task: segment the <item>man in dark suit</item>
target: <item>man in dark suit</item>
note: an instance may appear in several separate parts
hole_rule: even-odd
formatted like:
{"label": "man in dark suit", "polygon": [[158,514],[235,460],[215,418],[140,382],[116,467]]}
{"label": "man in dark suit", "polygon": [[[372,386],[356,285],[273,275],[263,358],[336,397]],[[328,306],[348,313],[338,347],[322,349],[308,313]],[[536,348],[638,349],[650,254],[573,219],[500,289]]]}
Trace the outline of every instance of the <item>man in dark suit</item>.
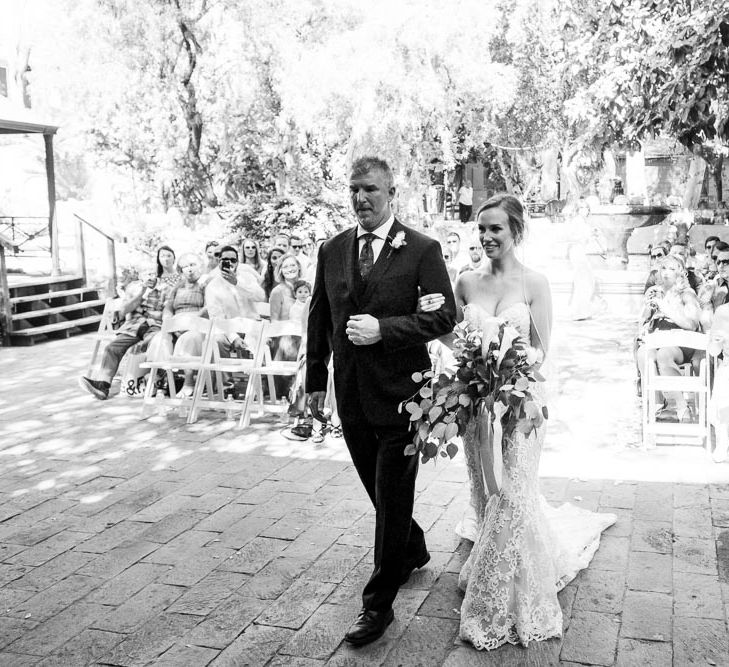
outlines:
{"label": "man in dark suit", "polygon": [[[364,645],[380,637],[393,619],[392,605],[398,590],[413,570],[426,564],[429,558],[422,529],[412,518],[418,457],[404,455],[404,449],[413,439],[407,412],[400,413],[397,406],[419,388],[411,377],[414,372],[429,369],[431,364],[425,343],[451,331],[455,323],[455,302],[438,242],[399,223],[390,211],[395,189],[391,170],[385,161],[369,157],[356,160],[352,168],[349,193],[359,224],[333,237],[320,248],[308,323],[307,366],[307,390],[312,414],[321,420],[328,374],[327,361],[333,352],[335,392],[343,433],[355,467],[376,510],[374,570],[363,592],[363,609],[344,639],[354,645]],[[445,304],[435,312],[416,312],[420,294],[445,294]]]}

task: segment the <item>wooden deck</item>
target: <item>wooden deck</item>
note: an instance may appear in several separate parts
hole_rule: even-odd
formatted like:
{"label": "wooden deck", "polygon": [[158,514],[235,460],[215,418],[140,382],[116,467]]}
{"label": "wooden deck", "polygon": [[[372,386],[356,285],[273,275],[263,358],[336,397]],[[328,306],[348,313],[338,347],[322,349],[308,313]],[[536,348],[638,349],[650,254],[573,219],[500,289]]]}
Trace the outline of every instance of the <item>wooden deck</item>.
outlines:
{"label": "wooden deck", "polygon": [[63,274],[56,276],[51,276],[47,274],[41,275],[32,275],[8,272],[7,277],[9,288],[28,287],[46,284],[58,283],[81,278],[81,275],[71,273]]}

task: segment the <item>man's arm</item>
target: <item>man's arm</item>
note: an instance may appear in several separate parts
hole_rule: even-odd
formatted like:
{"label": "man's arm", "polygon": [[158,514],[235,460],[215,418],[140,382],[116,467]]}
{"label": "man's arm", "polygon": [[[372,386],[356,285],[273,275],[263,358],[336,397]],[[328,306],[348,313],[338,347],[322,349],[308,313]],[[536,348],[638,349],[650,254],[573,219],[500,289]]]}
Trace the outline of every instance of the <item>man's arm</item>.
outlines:
{"label": "man's arm", "polygon": [[418,312],[407,315],[388,317],[379,320],[380,332],[385,349],[389,352],[419,344],[426,343],[452,331],[456,321],[456,307],[453,293],[447,270],[437,243],[433,242],[427,246],[418,266],[418,284],[422,294],[441,293],[445,298],[445,303],[439,310],[430,312]]}
{"label": "man's arm", "polygon": [[146,285],[143,283],[138,281],[128,285],[125,294],[125,298],[120,309],[120,313],[122,317],[135,311],[140,306],[146,290]]}
{"label": "man's arm", "polygon": [[259,275],[248,265],[241,265],[248,268],[239,271],[238,280],[236,287],[243,293],[244,297],[256,302],[261,302],[266,301],[265,292],[259,283]]}
{"label": "man's arm", "polygon": [[306,391],[310,393],[318,391],[325,392],[327,387],[328,371],[327,367],[331,353],[332,322],[330,305],[325,287],[325,270],[324,245],[319,250],[316,276],[309,308],[309,313],[307,327],[307,358]]}

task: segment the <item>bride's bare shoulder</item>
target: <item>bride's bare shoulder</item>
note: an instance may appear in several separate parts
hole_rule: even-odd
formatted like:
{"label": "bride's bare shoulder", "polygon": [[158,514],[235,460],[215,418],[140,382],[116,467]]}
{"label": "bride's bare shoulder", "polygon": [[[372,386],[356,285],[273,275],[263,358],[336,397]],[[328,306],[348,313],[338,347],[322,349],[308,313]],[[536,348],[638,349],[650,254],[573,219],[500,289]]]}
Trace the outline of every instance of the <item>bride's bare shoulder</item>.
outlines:
{"label": "bride's bare shoulder", "polygon": [[542,289],[546,288],[549,289],[549,282],[546,275],[531,268],[525,267],[524,276],[527,286],[537,289]]}

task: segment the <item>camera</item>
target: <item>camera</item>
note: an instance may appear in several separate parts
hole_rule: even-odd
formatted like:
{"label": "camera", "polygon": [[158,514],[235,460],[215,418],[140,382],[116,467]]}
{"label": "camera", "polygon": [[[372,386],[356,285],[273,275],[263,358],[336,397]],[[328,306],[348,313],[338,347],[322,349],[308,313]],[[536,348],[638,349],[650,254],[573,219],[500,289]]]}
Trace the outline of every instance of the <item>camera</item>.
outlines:
{"label": "camera", "polygon": [[220,264],[221,268],[226,270],[230,270],[232,266],[231,260],[228,258],[225,258],[221,259]]}

